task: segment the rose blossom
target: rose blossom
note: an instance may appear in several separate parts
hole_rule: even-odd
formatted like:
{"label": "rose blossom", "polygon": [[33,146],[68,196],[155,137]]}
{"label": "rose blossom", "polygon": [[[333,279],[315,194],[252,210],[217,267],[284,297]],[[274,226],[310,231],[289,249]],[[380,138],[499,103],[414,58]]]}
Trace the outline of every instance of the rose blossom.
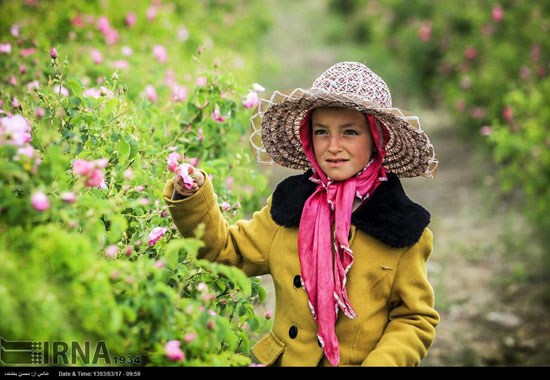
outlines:
{"label": "rose blossom", "polygon": [[122,50],[122,55],[127,56],[131,56],[133,54],[133,50],[128,46],[123,46],[121,52]]}
{"label": "rose blossom", "polygon": [[167,165],[168,169],[172,172],[176,172],[175,171],[179,163],[180,158],[180,154],[176,152],[173,152],[169,154],[167,161]]}
{"label": "rose blossom", "polygon": [[492,10],[492,17],[495,22],[499,22],[502,20],[503,16],[503,10],[501,6],[500,5],[496,5]]}
{"label": "rose blossom", "polygon": [[224,201],[220,206],[223,211],[229,211],[231,210],[231,206],[228,202]]}
{"label": "rose blossom", "polygon": [[50,203],[46,195],[42,192],[35,192],[31,197],[31,202],[36,211],[44,211],[50,208]]}
{"label": "rose blossom", "polygon": [[514,116],[514,112],[512,107],[508,106],[506,106],[503,110],[503,112],[502,113],[504,118],[508,121],[512,121]]}
{"label": "rose blossom", "polygon": [[189,333],[185,335],[184,338],[183,338],[186,343],[189,343],[193,341],[197,338],[197,334],[195,333]]}
{"label": "rose blossom", "polygon": [[256,91],[258,93],[264,92],[265,90],[265,88],[259,84],[258,83],[254,83],[252,87],[254,91]]}
{"label": "rose blossom", "polygon": [[99,169],[95,169],[90,175],[86,183],[86,186],[91,187],[97,187],[103,190],[106,186],[104,179],[104,173]]}
{"label": "rose blossom", "polygon": [[193,186],[194,181],[192,177],[191,178],[192,171],[192,167],[188,164],[183,163],[175,169],[174,173],[182,177],[184,184],[184,185],[187,189],[191,189]]}
{"label": "rose blossom", "polygon": [[0,53],[10,54],[11,52],[11,44],[9,43],[0,43]]}
{"label": "rose blossom", "polygon": [[54,93],[59,94],[60,94],[65,97],[66,97],[70,94],[69,93],[68,89],[64,87],[59,85],[55,85],[53,88]]}
{"label": "rose blossom", "polygon": [[161,45],[154,45],[153,48],[153,54],[159,63],[163,63],[167,61],[167,52],[165,47]]}
{"label": "rose blossom", "polygon": [[134,25],[136,23],[137,19],[136,14],[133,12],[129,12],[131,13],[127,13],[125,17],[125,22],[128,27],[130,27]]}
{"label": "rose blossom", "polygon": [[249,108],[253,108],[257,106],[259,101],[257,92],[253,91],[252,91],[248,93],[246,98],[243,102],[244,107],[248,109]]}
{"label": "rose blossom", "polygon": [[107,247],[105,251],[105,255],[110,258],[115,258],[118,251],[118,247],[115,245],[111,245]]}
{"label": "rose blossom", "polygon": [[166,343],[164,347],[166,356],[170,359],[176,361],[184,360],[185,356],[183,352],[181,351],[180,346],[180,341],[176,340],[171,340]]}
{"label": "rose blossom", "polygon": [[200,76],[196,78],[195,84],[198,86],[206,86],[207,82],[207,78],[204,76]]}
{"label": "rose blossom", "polygon": [[35,111],[35,116],[39,119],[44,117],[45,115],[45,110],[43,108],[39,107],[37,107]]}
{"label": "rose blossom", "polygon": [[223,122],[229,117],[230,113],[226,116],[222,116],[220,113],[219,107],[217,106],[216,105],[214,112],[212,113],[212,117],[215,121],[219,122]]}
{"label": "rose blossom", "polygon": [[149,242],[149,246],[153,246],[166,232],[168,228],[159,227],[155,227],[151,232],[148,237]]}
{"label": "rose blossom", "polygon": [[76,201],[76,195],[72,192],[64,192],[60,194],[60,199],[67,203],[72,203]]}
{"label": "rose blossom", "polygon": [[103,61],[103,56],[101,52],[97,49],[93,48],[90,51],[90,55],[92,59],[92,61],[96,64],[101,64]]}
{"label": "rose blossom", "polygon": [[187,97],[188,91],[187,87],[178,84],[174,84],[172,87],[172,92],[171,96],[173,101],[177,102],[181,102],[185,101]]}
{"label": "rose blossom", "polygon": [[13,115],[0,118],[0,145],[6,144],[20,146],[24,145],[26,143],[30,142],[31,138],[31,127],[30,123],[24,117],[20,115]]}
{"label": "rose blossom", "polygon": [[147,99],[153,103],[156,103],[158,100],[158,96],[155,87],[151,85],[147,85],[145,89],[145,95]]}

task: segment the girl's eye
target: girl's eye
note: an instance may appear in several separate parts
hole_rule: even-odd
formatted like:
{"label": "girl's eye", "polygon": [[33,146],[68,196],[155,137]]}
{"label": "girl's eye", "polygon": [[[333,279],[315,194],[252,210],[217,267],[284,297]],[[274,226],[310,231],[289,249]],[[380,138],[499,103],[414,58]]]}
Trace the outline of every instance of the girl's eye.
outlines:
{"label": "girl's eye", "polygon": [[326,131],[321,129],[316,129],[318,130],[314,130],[314,135],[321,135],[326,133]]}
{"label": "girl's eye", "polygon": [[350,130],[346,130],[345,133],[345,134],[350,135],[358,135],[357,131],[349,129]]}

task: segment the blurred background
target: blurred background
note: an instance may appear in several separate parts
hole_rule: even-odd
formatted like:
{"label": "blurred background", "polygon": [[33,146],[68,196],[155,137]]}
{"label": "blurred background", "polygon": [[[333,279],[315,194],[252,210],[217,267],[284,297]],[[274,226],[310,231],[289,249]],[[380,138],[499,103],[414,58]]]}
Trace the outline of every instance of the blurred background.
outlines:
{"label": "blurred background", "polygon": [[[440,163],[435,179],[415,178],[401,181],[410,197],[431,211],[435,250],[428,264],[429,277],[436,294],[436,309],[442,314],[436,340],[422,366],[550,365],[550,250],[550,45],[550,1],[503,0],[499,1],[369,0],[291,0],[113,1],[64,1],[14,0],[1,3],[0,44],[17,39],[18,30],[32,30],[36,49],[48,50],[54,44],[62,47],[67,54],[80,57],[81,65],[72,67],[83,75],[106,74],[116,69],[127,84],[129,97],[138,98],[143,91],[143,77],[154,84],[172,75],[185,84],[193,63],[191,57],[200,46],[203,61],[216,61],[221,71],[232,73],[239,84],[259,83],[268,92],[297,87],[308,88],[318,75],[338,61],[361,61],[384,79],[392,92],[393,104],[418,116],[432,142]],[[150,70],[150,45],[163,44],[168,49],[169,71]],[[285,177],[299,172],[278,168],[258,168],[268,179],[271,190]],[[268,293],[265,310],[273,309],[270,278],[262,279]],[[111,21],[110,31],[96,26],[101,14]],[[3,88],[10,86],[11,76],[0,72]],[[131,46],[134,54],[123,56],[122,46]],[[127,17],[132,12],[137,21]]]}

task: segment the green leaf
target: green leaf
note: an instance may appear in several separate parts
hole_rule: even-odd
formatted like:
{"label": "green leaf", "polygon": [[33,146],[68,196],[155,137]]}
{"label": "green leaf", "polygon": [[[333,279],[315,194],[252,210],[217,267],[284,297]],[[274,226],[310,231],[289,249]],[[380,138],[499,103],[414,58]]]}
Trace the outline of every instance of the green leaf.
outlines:
{"label": "green leaf", "polygon": [[79,78],[75,77],[69,77],[66,84],[68,88],[70,93],[79,96],[81,96],[83,92],[83,88],[85,87],[83,83]]}
{"label": "green leaf", "polygon": [[120,159],[125,159],[129,155],[131,147],[130,146],[128,143],[121,139],[120,141],[119,139],[116,145],[116,150],[118,151]]}
{"label": "green leaf", "polygon": [[165,254],[166,261],[169,268],[174,269],[178,263],[179,255],[179,251],[185,248],[185,239],[178,239],[170,241],[166,247]]}

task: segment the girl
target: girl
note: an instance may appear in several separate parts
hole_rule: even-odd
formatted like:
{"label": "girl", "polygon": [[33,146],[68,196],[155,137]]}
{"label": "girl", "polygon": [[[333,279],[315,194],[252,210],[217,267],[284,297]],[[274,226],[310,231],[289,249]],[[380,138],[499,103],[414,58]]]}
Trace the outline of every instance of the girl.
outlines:
{"label": "girl", "polygon": [[251,145],[260,163],[276,163],[290,168],[306,170],[304,174],[287,178],[279,184],[261,211],[254,213],[252,220],[240,221],[231,226],[222,218],[208,175],[195,169],[195,184],[188,190],[178,175],[168,182],[164,191],[164,199],[169,205],[174,222],[184,236],[191,236],[198,223],[205,223],[204,247],[198,252],[201,258],[239,267],[249,276],[272,274],[276,296],[276,307],[272,331],[254,346],[253,355],[261,364],[289,366],[405,366],[418,365],[432,343],[439,317],[434,308],[434,293],[427,279],[426,262],[432,252],[432,233],[428,228],[430,213],[406,197],[398,177],[433,176],[437,165],[433,148],[418,122],[418,118],[391,107],[391,96],[386,83],[363,64],[344,61],[329,68],[307,90],[297,89],[287,93],[275,92],[270,100],[262,100],[252,121]]}

